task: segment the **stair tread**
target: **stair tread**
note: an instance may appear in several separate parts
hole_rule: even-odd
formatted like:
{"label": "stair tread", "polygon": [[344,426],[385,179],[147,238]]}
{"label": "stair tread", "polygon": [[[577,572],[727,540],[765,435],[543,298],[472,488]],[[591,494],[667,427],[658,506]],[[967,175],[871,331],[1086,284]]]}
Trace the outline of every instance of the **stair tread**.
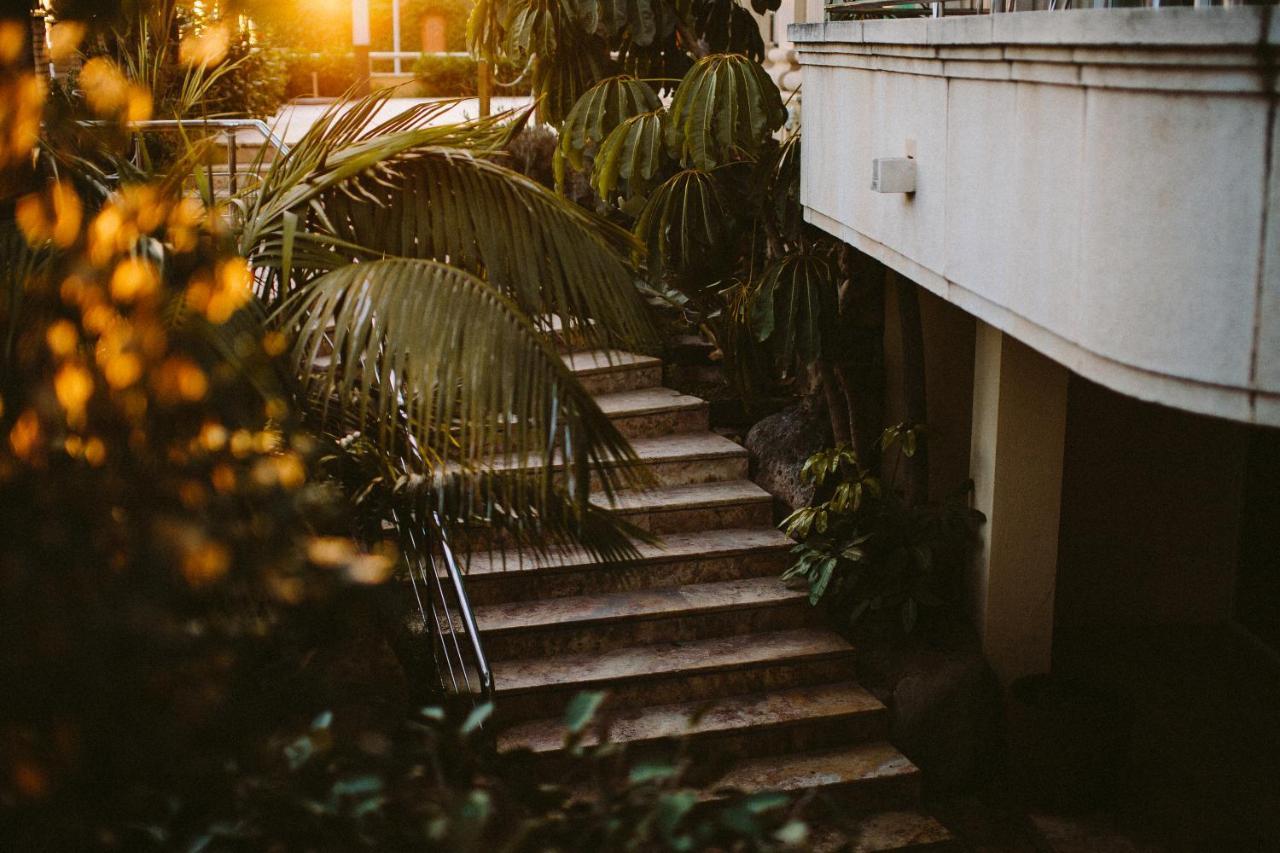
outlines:
{"label": "stair tread", "polygon": [[[654,544],[638,543],[636,547],[639,554],[634,562],[655,562],[685,558],[734,556],[769,549],[791,548],[795,543],[774,527],[734,528],[667,534]],[[540,555],[527,551],[523,552],[494,550],[473,553],[465,570],[470,576],[505,572],[568,569],[600,564],[598,560],[583,548],[573,548],[552,549]]]}
{"label": "stair tread", "polygon": [[[629,442],[640,465],[657,463],[686,462],[713,459],[735,459],[744,458],[749,454],[745,448],[733,441],[710,431],[632,438]],[[544,463],[542,453],[530,453],[523,458],[512,456],[499,456],[491,460],[489,467],[495,470],[513,470],[538,468]],[[555,466],[561,464],[561,455],[558,449],[553,458]],[[617,464],[617,460],[610,458],[602,463],[607,466]]]}
{"label": "stair tread", "polygon": [[854,853],[880,853],[884,851],[920,851],[939,848],[954,841],[953,835],[936,819],[919,811],[907,810],[878,811],[861,817],[857,820],[856,830],[843,840],[839,849]]}
{"label": "stair tread", "polygon": [[590,625],[629,619],[673,617],[716,612],[730,609],[760,607],[803,599],[808,594],[803,590],[789,588],[777,575],[745,579],[579,596],[556,597],[481,606],[475,609],[476,623],[482,635],[559,626]]}
{"label": "stair tread", "polygon": [[653,387],[605,393],[593,396],[595,401],[605,415],[615,417],[641,415],[680,410],[694,410],[704,408],[710,405],[704,400],[666,387],[654,386]]}
{"label": "stair tread", "polygon": [[769,756],[742,761],[735,765],[712,786],[709,791],[728,788],[748,793],[767,791],[792,791],[871,780],[919,776],[919,770],[910,760],[889,743],[882,741],[872,741],[833,749],[786,755]]}
{"label": "stair tread", "polygon": [[754,502],[771,503],[772,495],[750,480],[728,480],[705,483],[676,485],[640,490],[624,490],[615,494],[612,501],[602,495],[592,495],[592,502],[603,507],[624,511],[657,510],[679,511]]}
{"label": "stair tread", "polygon": [[[626,710],[609,717],[609,741],[616,743],[635,743],[685,735],[692,736],[731,732],[751,728],[773,728],[862,714],[882,713],[884,705],[856,683],[845,682],[778,690],[765,693],[731,696],[714,700],[651,706]],[[499,749],[527,748],[536,753],[550,753],[563,749],[565,726],[560,719],[532,720],[512,727],[499,734]],[[593,732],[585,740],[587,744],[598,742]]]}
{"label": "stair tread", "polygon": [[626,679],[639,679],[735,669],[757,665],[828,658],[850,654],[853,648],[839,635],[829,630],[803,629],[644,645],[562,656],[503,660],[492,665],[499,695],[535,690],[541,688],[576,686],[585,689]]}
{"label": "stair tread", "polygon": [[637,368],[660,366],[663,362],[658,358],[615,349],[595,349],[563,354],[562,358],[569,369],[576,374],[585,375]]}

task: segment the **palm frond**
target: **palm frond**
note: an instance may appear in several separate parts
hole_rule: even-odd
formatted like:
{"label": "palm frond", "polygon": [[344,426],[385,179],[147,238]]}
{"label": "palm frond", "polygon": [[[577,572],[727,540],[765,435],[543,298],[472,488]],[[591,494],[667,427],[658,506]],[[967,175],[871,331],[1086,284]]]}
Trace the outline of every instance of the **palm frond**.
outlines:
{"label": "palm frond", "polygon": [[[391,256],[445,261],[481,276],[513,299],[528,316],[559,316],[565,327],[582,329],[587,340],[643,345],[652,335],[643,301],[634,286],[635,274],[624,258],[639,248],[629,233],[560,198],[531,179],[494,162],[457,149],[403,145],[400,137],[417,131],[392,136],[383,148],[364,143],[358,156],[348,156],[346,148],[334,155],[327,166],[302,179],[248,216],[257,220],[246,225],[244,249],[260,267],[284,268],[286,214],[306,215],[305,237],[293,242],[312,254],[306,264],[323,262],[325,242],[335,254],[330,263],[313,269],[333,268],[338,262]],[[304,263],[295,253],[294,264]]]}
{"label": "palm frond", "polygon": [[556,350],[511,300],[482,280],[461,270],[434,261],[397,259],[347,265],[307,283],[277,314],[278,322],[297,333],[296,358],[312,394],[325,402],[320,418],[337,418],[375,436],[388,455],[421,460],[424,471],[441,488],[448,477],[459,477],[478,490],[478,478],[496,471],[527,472],[528,476],[508,478],[512,491],[502,496],[507,504],[545,512],[561,484],[575,500],[584,505],[593,477],[606,495],[644,479],[629,445],[569,371]]}
{"label": "palm frond", "polygon": [[635,116],[661,109],[661,100],[647,83],[627,75],[618,75],[601,81],[593,86],[581,96],[570,111],[561,129],[557,156],[564,159],[577,170],[582,171],[589,165],[584,158],[592,153],[620,123]]}
{"label": "palm frond", "polygon": [[665,124],[665,112],[659,110],[632,117],[621,123],[606,137],[595,160],[591,184],[602,199],[610,200],[621,181],[625,184],[625,194],[628,198],[644,195],[659,176],[667,162],[663,140]]}
{"label": "palm frond", "polygon": [[758,63],[740,54],[716,54],[702,58],[686,73],[671,104],[668,143],[673,157],[678,157],[686,166],[707,169],[744,157],[755,158],[771,134],[786,121],[786,112],[777,87]]}
{"label": "palm frond", "polygon": [[637,234],[647,247],[650,272],[655,275],[694,265],[715,251],[727,232],[730,216],[724,198],[712,173],[695,169],[686,169],[672,176],[650,194],[635,226]]}

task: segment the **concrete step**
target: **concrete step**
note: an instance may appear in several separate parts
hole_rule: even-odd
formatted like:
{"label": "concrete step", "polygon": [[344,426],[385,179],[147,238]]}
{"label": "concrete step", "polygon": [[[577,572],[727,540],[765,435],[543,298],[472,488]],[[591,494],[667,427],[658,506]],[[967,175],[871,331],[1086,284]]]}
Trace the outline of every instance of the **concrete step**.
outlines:
{"label": "concrete step", "polygon": [[662,379],[662,361],[655,357],[615,350],[589,350],[565,354],[562,358],[590,394],[597,395],[660,386]]}
{"label": "concrete step", "polygon": [[819,823],[811,837],[813,853],[904,853],[936,853],[959,849],[954,838],[944,825],[934,818],[918,810],[890,810],[873,812],[855,817],[851,822],[854,827],[827,834]]}
{"label": "concrete step", "polygon": [[494,551],[476,552],[463,560],[468,593],[474,606],[514,601],[594,594],[776,575],[789,566],[794,542],[773,527],[733,528],[664,535],[657,544],[638,544],[639,557],[626,564],[603,564],[581,548],[553,549],[543,554]]}
{"label": "concrete step", "polygon": [[[665,534],[717,530],[725,528],[771,527],[774,523],[773,500],[771,495],[749,480],[736,480],[709,483],[662,487],[644,490],[626,490],[616,494],[612,503],[602,494],[593,495],[591,499],[596,506],[612,510],[616,516],[641,529],[657,534]],[[471,550],[513,548],[513,539],[504,533],[476,525],[466,529]]]}
{"label": "concrete step", "polygon": [[818,788],[823,794],[838,796],[840,804],[846,808],[873,809],[900,807],[918,800],[922,782],[920,770],[893,746],[885,741],[870,741],[825,750],[747,759],[736,764],[703,789],[703,798],[714,799],[738,792],[749,794],[768,791],[800,792]]}
{"label": "concrete step", "polygon": [[656,642],[687,641],[711,637],[799,628],[821,622],[821,614],[808,603],[806,590],[788,588],[776,575],[751,578],[580,596],[545,598],[476,607],[475,618],[490,660],[586,653]]}
{"label": "concrete step", "polygon": [[[653,485],[679,485],[745,479],[748,472],[748,454],[745,448],[730,440],[711,432],[694,433],[636,438],[629,441],[639,464],[646,468],[653,479]],[[497,455],[490,465],[494,470],[524,470],[541,467],[544,456],[532,453],[522,457]],[[600,467],[610,468],[621,464],[615,459],[609,459],[592,469],[590,487],[594,492],[600,489]],[[564,478],[560,453],[558,449],[553,457],[557,478]]]}
{"label": "concrete step", "polygon": [[772,496],[754,483],[746,479],[663,487],[646,490],[623,491],[615,495],[612,503],[602,496],[593,497],[593,503],[612,510],[632,524],[655,533],[667,533],[714,530],[729,527],[770,527],[773,522]]}
{"label": "concrete step", "polygon": [[613,422],[624,436],[635,438],[708,431],[710,427],[709,405],[706,401],[664,387],[649,387],[638,389],[597,394],[594,399],[601,409]]}
{"label": "concrete step", "polygon": [[[621,709],[608,716],[608,742],[625,745],[632,755],[674,747],[673,738],[684,738],[684,746],[695,757],[740,758],[797,751],[887,737],[887,709],[872,695],[853,682],[838,683],[719,698],[708,701]],[[566,731],[560,718],[517,724],[498,735],[499,751],[527,749],[540,759],[539,767],[555,774],[564,760]],[[600,742],[594,730],[581,740],[585,746]]]}
{"label": "concrete step", "polygon": [[748,475],[748,454],[745,448],[730,440],[711,432],[638,438],[630,442],[640,460],[655,477],[659,485],[672,486],[746,479]]}
{"label": "concrete step", "polygon": [[620,707],[689,702],[720,696],[779,689],[844,680],[852,667],[853,648],[840,636],[823,628],[740,635],[683,642],[667,642],[588,653],[504,660],[493,664],[500,724],[559,715],[573,695],[584,690],[608,690]]}

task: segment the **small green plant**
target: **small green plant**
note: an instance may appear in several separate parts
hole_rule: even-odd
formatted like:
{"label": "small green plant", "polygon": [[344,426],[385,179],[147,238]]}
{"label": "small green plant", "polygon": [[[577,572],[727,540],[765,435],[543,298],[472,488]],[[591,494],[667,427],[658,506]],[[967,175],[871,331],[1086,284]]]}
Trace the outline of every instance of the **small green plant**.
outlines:
{"label": "small green plant", "polygon": [[[424,53],[419,56],[414,65],[413,72],[422,95],[429,97],[443,97],[476,96],[478,89],[478,64],[476,59],[469,55]],[[498,95],[517,95],[530,93],[530,84],[520,64],[504,59],[494,63],[494,93]]]}
{"label": "small green plant", "polygon": [[812,455],[802,467],[801,476],[816,486],[812,505],[796,510],[781,523],[787,534],[800,541],[792,551],[798,559],[783,574],[784,579],[808,582],[811,604],[825,603],[833,615],[854,627],[869,613],[897,613],[903,632],[914,632],[924,611],[938,611],[952,597],[958,570],[984,516],[966,504],[970,484],[946,502],[911,505],[894,486],[898,463],[914,455],[924,426],[900,424],[884,430],[880,441],[883,453],[898,450],[893,471],[885,481],[864,467],[851,449],[844,444]]}

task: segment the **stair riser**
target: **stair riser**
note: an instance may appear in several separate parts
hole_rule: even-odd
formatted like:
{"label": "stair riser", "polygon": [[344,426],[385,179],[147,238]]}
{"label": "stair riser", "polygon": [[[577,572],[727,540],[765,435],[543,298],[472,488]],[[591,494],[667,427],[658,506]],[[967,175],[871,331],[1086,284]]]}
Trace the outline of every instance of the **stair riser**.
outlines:
{"label": "stair riser", "polygon": [[744,554],[609,566],[594,565],[559,569],[552,571],[521,571],[497,572],[471,576],[466,579],[467,591],[473,605],[478,606],[509,601],[519,601],[566,596],[587,595],[697,583],[705,583],[780,574],[793,561],[787,547]]}
{"label": "stair riser", "polygon": [[834,655],[806,661],[776,661],[757,666],[707,672],[679,673],[644,679],[628,679],[618,682],[567,683],[519,693],[504,692],[499,679],[496,712],[500,724],[559,716],[573,696],[585,690],[604,690],[622,707],[689,702],[749,692],[759,692],[838,681],[848,677],[853,665],[851,649],[849,654]]}
{"label": "stair riser", "polygon": [[[729,731],[684,736],[682,746],[697,765],[736,760],[822,749],[886,737],[888,732],[888,719],[885,711],[862,711],[839,717],[803,721],[781,726],[754,726]],[[561,779],[572,771],[577,761],[561,750],[538,754],[534,760],[535,771],[548,780]],[[678,747],[672,740],[627,742],[628,754],[632,759],[670,757]]]}
{"label": "stair riser", "polygon": [[655,533],[681,533],[733,528],[767,527],[773,524],[772,505],[767,501],[752,501],[743,503],[691,508],[680,508],[623,513],[623,517],[631,523]]}
{"label": "stair riser", "polygon": [[487,655],[493,660],[596,652],[636,645],[675,641],[684,641],[773,630],[784,630],[815,626],[821,622],[820,613],[803,598],[763,607],[743,607],[719,612],[695,613],[674,617],[646,619],[635,618],[568,627],[557,626],[535,629],[514,630],[500,633],[486,632],[481,624],[481,636]]}
{"label": "stair riser", "polygon": [[854,810],[884,810],[915,806],[920,801],[922,790],[922,775],[917,772],[879,778],[874,777],[847,781],[837,784],[819,784],[814,787],[823,802],[817,803],[812,807],[815,813],[825,808],[842,815]]}
{"label": "stair riser", "polygon": [[[646,467],[659,485],[666,486],[686,485],[746,479],[748,475],[748,456],[745,453],[738,455],[688,460],[679,459],[654,461],[646,463]],[[591,487],[593,491],[600,491],[599,477],[593,472],[591,479]]]}
{"label": "stair riser", "polygon": [[662,384],[662,368],[660,364],[636,366],[621,366],[614,370],[604,371],[588,374],[578,374],[579,381],[589,394],[596,395],[656,387]]}
{"label": "stair riser", "polygon": [[625,414],[609,418],[624,436],[631,438],[652,437],[685,433],[702,432],[710,429],[709,406],[704,405],[694,408],[688,408],[640,414]]}
{"label": "stair riser", "polygon": [[[694,532],[734,528],[767,527],[773,524],[772,506],[766,500],[715,506],[650,510],[613,510],[616,516],[644,530],[660,534]],[[510,536],[500,531],[489,531],[482,528],[474,528],[466,533],[472,551],[495,550],[504,546],[512,549],[513,541]]]}

